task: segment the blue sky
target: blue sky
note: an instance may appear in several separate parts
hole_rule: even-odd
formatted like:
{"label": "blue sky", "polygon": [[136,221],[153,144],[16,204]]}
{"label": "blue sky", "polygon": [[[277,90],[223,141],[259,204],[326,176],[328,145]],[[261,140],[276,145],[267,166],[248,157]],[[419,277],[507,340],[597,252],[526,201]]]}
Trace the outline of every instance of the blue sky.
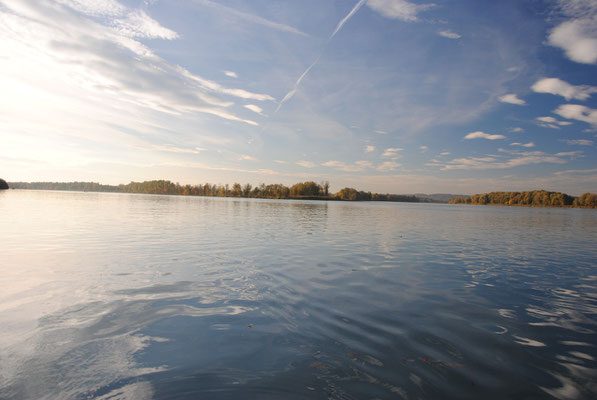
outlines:
{"label": "blue sky", "polygon": [[483,0],[458,1],[354,0],[249,1],[231,0],[0,0],[0,175],[10,181],[96,181],[115,184],[135,180],[168,179],[182,183],[293,183],[304,180],[329,180],[334,191],[346,186],[380,192],[403,193],[474,193],[495,190],[549,189],[577,195],[586,191],[597,192],[597,3],[593,1]]}

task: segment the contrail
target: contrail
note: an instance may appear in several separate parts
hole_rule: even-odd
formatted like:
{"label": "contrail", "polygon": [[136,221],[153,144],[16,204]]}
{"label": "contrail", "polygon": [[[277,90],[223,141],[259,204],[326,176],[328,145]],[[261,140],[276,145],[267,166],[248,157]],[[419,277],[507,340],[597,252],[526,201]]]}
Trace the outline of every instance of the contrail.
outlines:
{"label": "contrail", "polygon": [[335,29],[329,37],[326,42],[322,50],[316,59],[301,75],[297,80],[294,85],[293,89],[288,92],[280,102],[277,108],[274,113],[275,114],[287,100],[291,99],[297,91],[299,86],[301,82],[306,76],[309,72],[317,63],[323,54],[324,50],[327,45],[332,39],[342,28],[347,21],[364,5],[367,0],[360,0],[345,17],[340,21]]}
{"label": "contrail", "polygon": [[346,16],[346,17],[339,22],[336,28],[333,33],[329,36],[328,42],[332,39],[343,26],[364,4],[367,0],[360,0]]}

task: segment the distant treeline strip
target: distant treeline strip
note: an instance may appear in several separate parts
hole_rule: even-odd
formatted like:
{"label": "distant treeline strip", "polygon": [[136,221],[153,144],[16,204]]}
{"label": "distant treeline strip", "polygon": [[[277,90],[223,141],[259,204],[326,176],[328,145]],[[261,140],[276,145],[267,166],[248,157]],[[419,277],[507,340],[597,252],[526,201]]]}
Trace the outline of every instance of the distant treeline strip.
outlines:
{"label": "distant treeline strip", "polygon": [[577,198],[571,196],[560,192],[552,192],[541,190],[535,191],[511,192],[494,192],[474,195],[469,197],[458,197],[448,200],[450,204],[494,205],[524,206],[545,207],[568,207],[591,208],[597,208],[597,194],[586,193]]}
{"label": "distant treeline strip", "polygon": [[414,202],[432,202],[432,200],[411,195],[382,194],[360,191],[353,188],[344,188],[334,194],[329,192],[329,182],[316,183],[311,181],[298,183],[290,187],[280,184],[262,184],[254,187],[250,184],[217,185],[213,184],[183,185],[166,180],[154,180],[117,185],[105,185],[93,182],[11,182],[10,187],[16,189],[54,190],[131,193],[178,195],[225,197],[263,198],[272,199],[303,199],[326,200],[371,201]]}

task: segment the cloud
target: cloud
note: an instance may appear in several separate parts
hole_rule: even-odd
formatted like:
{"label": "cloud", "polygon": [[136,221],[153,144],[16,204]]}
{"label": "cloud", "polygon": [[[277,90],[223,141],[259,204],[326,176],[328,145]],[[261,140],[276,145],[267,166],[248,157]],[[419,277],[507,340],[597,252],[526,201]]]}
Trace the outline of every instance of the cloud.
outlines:
{"label": "cloud", "polygon": [[510,146],[519,146],[529,148],[535,147],[535,144],[532,142],[522,144],[524,143],[513,142],[515,143],[511,143]]}
{"label": "cloud", "polygon": [[358,172],[363,170],[363,166],[356,164],[358,165],[351,165],[344,162],[332,160],[326,162],[321,165],[328,167],[329,167],[348,172]]}
{"label": "cloud", "polygon": [[239,160],[253,161],[257,161],[256,158],[253,157],[248,155],[242,154],[241,153]]}
{"label": "cloud", "polygon": [[417,15],[421,12],[425,11],[435,6],[434,4],[414,4],[404,0],[368,0],[367,6],[381,15],[387,18],[396,19],[409,22],[413,22],[418,20]]}
{"label": "cloud", "polygon": [[162,39],[171,40],[176,39],[179,37],[177,33],[169,29],[162,26],[148,15],[142,10],[134,10],[125,15],[127,17],[115,19],[112,23],[122,35],[133,38],[156,39]]}
{"label": "cloud", "polygon": [[[172,64],[156,55],[145,45],[134,38],[174,39],[177,35],[154,20],[143,10],[130,9],[115,1],[103,1],[63,0],[60,7],[45,0],[6,0],[0,11],[0,19],[4,29],[0,37],[3,46],[11,49],[8,63],[4,64],[3,75],[15,82],[22,82],[36,89],[35,97],[23,98],[31,108],[63,107],[78,115],[79,120],[90,118],[97,124],[101,121],[110,125],[115,119],[106,115],[108,109],[119,109],[120,119],[134,119],[139,112],[158,112],[171,115],[188,115],[209,114],[228,120],[257,125],[254,121],[242,119],[227,110],[233,103],[224,97],[230,96],[261,101],[275,99],[268,95],[253,93],[237,88],[229,88],[203,78],[177,65]],[[46,130],[58,125],[59,121],[46,118]],[[51,105],[46,102],[47,93],[51,93],[53,98]],[[136,107],[128,116],[122,110]]]}
{"label": "cloud", "polygon": [[166,152],[183,153],[198,154],[202,151],[204,151],[208,149],[198,147],[190,148],[184,148],[168,145],[155,145],[151,147],[156,150]]}
{"label": "cloud", "polygon": [[439,35],[446,38],[453,39],[457,39],[461,38],[461,35],[456,33],[449,30],[442,30],[444,31],[439,31],[438,34]]}
{"label": "cloud", "polygon": [[307,168],[313,168],[317,165],[313,163],[305,160],[302,160],[295,163],[298,164],[298,165]]}
{"label": "cloud", "polygon": [[242,20],[263,26],[280,31],[291,33],[303,36],[309,36],[309,35],[291,26],[269,20],[253,14],[243,12],[227,6],[208,0],[194,0],[195,3],[203,5],[227,14],[236,18]]}
{"label": "cloud", "polygon": [[394,161],[386,161],[377,166],[377,170],[382,172],[387,171],[392,171],[398,169],[401,165],[401,164]]}
{"label": "cloud", "polygon": [[531,152],[509,152],[514,155],[509,159],[493,156],[479,157],[459,158],[451,160],[440,168],[442,170],[478,170],[501,169],[507,169],[527,165],[544,163],[563,164],[568,161],[559,156],[538,151]]}
{"label": "cloud", "polygon": [[116,0],[95,0],[97,1],[89,0],[56,0],[57,3],[67,6],[79,12],[93,16],[120,16],[124,15],[127,9]]}
{"label": "cloud", "polygon": [[597,93],[597,87],[584,85],[575,86],[557,78],[543,78],[536,82],[531,88],[534,91],[538,93],[547,93],[561,96],[568,100],[574,99],[579,100],[587,100],[593,93]]}
{"label": "cloud", "polygon": [[597,24],[597,19],[594,15],[590,17],[573,19],[562,23],[553,29],[549,35],[548,40],[550,45],[563,49],[567,57],[571,60],[579,63],[592,64],[597,62]]}
{"label": "cloud", "polygon": [[508,94],[501,96],[498,98],[500,102],[518,105],[526,105],[526,101],[522,100],[523,99],[518,98],[516,94]]}
{"label": "cloud", "polygon": [[562,140],[565,142],[569,145],[576,145],[587,146],[591,146],[593,145],[593,141],[589,140],[580,139],[576,140]]}
{"label": "cloud", "polygon": [[382,155],[382,156],[387,157],[396,157],[398,152],[404,150],[401,148],[387,148]]}
{"label": "cloud", "polygon": [[443,156],[450,155],[451,153],[446,151],[445,152],[441,152],[440,155]]}
{"label": "cloud", "polygon": [[263,110],[262,108],[256,105],[250,104],[246,105],[244,105],[244,107],[256,113],[261,114],[262,114]]}
{"label": "cloud", "polygon": [[355,164],[361,167],[366,168],[370,168],[374,165],[369,161],[363,160],[358,160],[360,161],[356,161]]}
{"label": "cloud", "polygon": [[510,129],[510,132],[516,133],[523,132],[524,130],[523,128],[519,127],[514,127]]}
{"label": "cloud", "polygon": [[466,139],[479,139],[496,140],[503,139],[507,138],[503,135],[497,134],[488,134],[484,132],[480,131],[475,131],[477,132],[472,132],[468,134],[463,138]]}
{"label": "cloud", "polygon": [[226,76],[233,78],[238,78],[238,74],[232,71],[223,71]]}
{"label": "cloud", "polygon": [[372,145],[367,145],[365,148],[365,152],[367,153],[374,152],[376,149],[376,147]]}
{"label": "cloud", "polygon": [[428,146],[420,146],[419,149],[423,152],[427,151],[429,149]]}
{"label": "cloud", "polygon": [[388,133],[388,132],[381,130],[375,130],[374,132],[379,134],[383,134],[384,135]]}
{"label": "cloud", "polygon": [[549,116],[541,116],[543,117],[538,117],[536,118],[538,126],[554,129],[560,129],[560,126],[567,126],[572,124],[571,122],[567,121],[560,121],[553,117]]}
{"label": "cloud", "polygon": [[597,109],[592,109],[588,107],[582,105],[572,104],[566,104],[560,106],[552,112],[564,118],[577,120],[588,123],[597,128]]}

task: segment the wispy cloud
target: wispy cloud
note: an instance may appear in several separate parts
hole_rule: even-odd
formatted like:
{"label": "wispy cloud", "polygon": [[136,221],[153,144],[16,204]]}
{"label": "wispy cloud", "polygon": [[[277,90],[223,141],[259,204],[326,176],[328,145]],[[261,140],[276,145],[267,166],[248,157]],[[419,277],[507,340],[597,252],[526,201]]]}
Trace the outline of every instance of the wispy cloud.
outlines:
{"label": "wispy cloud", "polygon": [[545,163],[559,164],[563,164],[568,161],[561,156],[536,151],[531,152],[509,152],[513,155],[507,159],[500,157],[494,156],[459,158],[451,160],[440,168],[442,170],[478,170],[501,169],[505,169],[523,166],[525,165]]}
{"label": "wispy cloud", "polygon": [[503,135],[499,134],[488,134],[484,132],[480,131],[475,131],[477,132],[472,132],[468,134],[463,138],[468,140],[473,139],[479,139],[496,140],[503,139],[507,138]]}
{"label": "wispy cloud", "polygon": [[566,140],[563,140],[566,144],[571,145],[590,146],[592,146],[594,141],[582,139],[569,140],[565,139]]}
{"label": "wispy cloud", "polygon": [[284,24],[269,20],[259,16],[241,11],[209,0],[194,0],[195,3],[203,5],[227,14],[241,20],[256,24],[280,31],[291,33],[303,36],[310,36],[294,27]]}
{"label": "wispy cloud", "polygon": [[313,168],[317,165],[314,163],[309,161],[303,160],[296,162],[297,165],[307,168]]}
{"label": "wispy cloud", "polygon": [[238,78],[238,74],[232,71],[223,71],[226,76],[233,78]]}
{"label": "wispy cloud", "polygon": [[587,100],[593,93],[597,93],[597,87],[584,85],[575,86],[557,78],[543,78],[536,82],[531,88],[534,91],[538,93],[547,93],[561,96],[568,100],[574,99],[579,100]]}
{"label": "wispy cloud", "polygon": [[329,167],[343,171],[348,172],[358,172],[363,170],[364,168],[363,166],[355,163],[356,164],[351,165],[344,162],[333,160],[325,162],[321,165],[328,167]]}
{"label": "wispy cloud", "polygon": [[498,98],[500,102],[518,105],[526,105],[526,101],[522,99],[518,98],[519,97],[515,94],[508,94],[501,96]]}
{"label": "wispy cloud", "polygon": [[510,132],[517,133],[523,132],[524,130],[523,128],[519,127],[514,127],[510,129]]}
{"label": "wispy cloud", "polygon": [[597,127],[597,109],[592,109],[588,107],[582,105],[572,104],[566,104],[558,107],[554,112],[556,114],[564,118],[578,120],[590,124],[594,127]]}
{"label": "wispy cloud", "polygon": [[404,150],[401,148],[387,148],[382,155],[384,157],[395,157],[399,156],[397,154],[398,152]]}
{"label": "wispy cloud", "polygon": [[411,3],[405,0],[369,0],[366,5],[386,18],[397,19],[404,21],[411,22],[417,21],[419,13],[434,7],[435,5],[430,3],[428,4],[417,4]]}
{"label": "wispy cloud", "polygon": [[376,147],[372,145],[367,145],[365,148],[365,152],[367,153],[374,152],[376,149]]}
{"label": "wispy cloud", "polygon": [[567,126],[572,124],[571,122],[567,121],[560,121],[553,117],[549,116],[541,116],[543,117],[538,117],[536,118],[538,126],[554,129],[560,129],[560,126]]}
{"label": "wispy cloud", "polygon": [[241,154],[239,158],[239,160],[248,161],[257,161],[256,158],[253,157],[248,155],[242,154]]}
{"label": "wispy cloud", "polygon": [[529,148],[535,147],[535,144],[533,142],[523,143],[513,142],[515,143],[510,143],[510,146],[519,146]]}
{"label": "wispy cloud", "polygon": [[181,153],[198,154],[203,151],[207,150],[208,149],[197,147],[191,148],[175,147],[177,146],[167,145],[155,145],[151,147],[156,150],[166,152]]}
{"label": "wispy cloud", "polygon": [[456,33],[449,30],[441,30],[443,31],[439,31],[438,34],[439,35],[446,38],[453,39],[457,39],[461,38],[461,35]]}
{"label": "wispy cloud", "polygon": [[148,15],[144,10],[133,10],[127,14],[124,18],[118,18],[112,21],[112,23],[117,29],[120,34],[133,38],[158,39],[164,39],[171,40],[176,39],[180,36],[175,32],[162,26]]}
{"label": "wispy cloud", "polygon": [[428,146],[423,146],[425,145],[419,147],[419,149],[423,152],[427,151],[429,148]]}
{"label": "wispy cloud", "polygon": [[382,172],[391,171],[397,170],[402,165],[400,163],[393,161],[387,161],[382,163],[376,167],[377,170]]}
{"label": "wispy cloud", "polygon": [[244,107],[258,114],[262,114],[263,110],[262,108],[256,105],[252,104],[246,104],[248,105],[244,105]]}

